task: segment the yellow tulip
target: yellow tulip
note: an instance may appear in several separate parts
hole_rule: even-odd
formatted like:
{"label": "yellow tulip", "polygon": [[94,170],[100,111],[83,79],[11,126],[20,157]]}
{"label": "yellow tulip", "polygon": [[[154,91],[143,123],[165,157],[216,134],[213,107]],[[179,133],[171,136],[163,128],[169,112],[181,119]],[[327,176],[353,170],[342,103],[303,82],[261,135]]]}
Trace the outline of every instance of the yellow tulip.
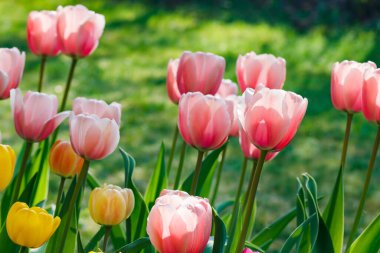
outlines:
{"label": "yellow tulip", "polygon": [[0,144],[0,166],[1,164],[0,170],[1,168],[0,175],[0,191],[4,190],[8,185],[10,182],[12,178],[14,173],[15,161],[16,159],[15,154],[13,150],[10,146]]}
{"label": "yellow tulip", "polygon": [[47,211],[39,207],[33,207],[29,208],[27,204],[21,202],[17,202],[13,204],[9,211],[6,222],[6,226],[7,232],[10,238],[14,243],[24,247],[33,248],[37,248],[41,246],[50,239],[58,227],[61,221],[62,220],[58,217],[53,218]]}
{"label": "yellow tulip", "polygon": [[90,214],[94,221],[99,224],[109,226],[116,225],[127,219],[131,214],[133,210],[135,201],[134,196],[132,190],[127,188],[123,189],[117,186],[111,185],[105,185],[102,187],[98,187],[93,190],[90,195],[89,204],[89,208]]}

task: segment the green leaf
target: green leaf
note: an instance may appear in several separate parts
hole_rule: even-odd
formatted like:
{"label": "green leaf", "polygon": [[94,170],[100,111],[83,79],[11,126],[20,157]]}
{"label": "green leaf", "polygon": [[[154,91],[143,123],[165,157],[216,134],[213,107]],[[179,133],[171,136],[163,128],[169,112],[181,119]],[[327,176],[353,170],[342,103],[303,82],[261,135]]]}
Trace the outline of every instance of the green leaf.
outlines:
{"label": "green leaf", "polygon": [[77,252],[80,253],[85,253],[82,242],[81,237],[79,231],[77,234]]}
{"label": "green leaf", "polygon": [[254,244],[249,242],[245,242],[245,246],[252,250],[257,251],[261,253],[264,253],[265,251],[263,249],[258,246]]}
{"label": "green leaf", "polygon": [[1,252],[19,252],[19,249],[20,247],[12,242],[8,235],[5,222],[4,223],[2,226],[0,233],[0,246]]}
{"label": "green leaf", "polygon": [[213,217],[215,229],[214,241],[213,248],[213,253],[223,253],[226,240],[226,236],[227,234],[225,225],[221,219],[218,215],[215,209],[213,209]]}
{"label": "green leaf", "polygon": [[349,249],[348,253],[369,252],[367,253],[374,252],[379,252],[380,248],[380,213],[370,224],[359,236],[352,244]]}
{"label": "green leaf", "polygon": [[120,248],[116,251],[115,252],[115,253],[124,252],[133,253],[137,253],[151,245],[149,238],[145,237],[138,239],[135,241]]}
{"label": "green leaf", "polygon": [[216,209],[217,213],[221,213],[226,212],[226,210],[234,205],[234,200],[227,200],[229,201],[225,201],[218,204],[215,209]]}
{"label": "green leaf", "polygon": [[104,226],[101,226],[101,227],[98,231],[90,240],[84,249],[85,252],[89,252],[96,249],[98,245],[98,242],[101,240],[105,233],[105,229]]}

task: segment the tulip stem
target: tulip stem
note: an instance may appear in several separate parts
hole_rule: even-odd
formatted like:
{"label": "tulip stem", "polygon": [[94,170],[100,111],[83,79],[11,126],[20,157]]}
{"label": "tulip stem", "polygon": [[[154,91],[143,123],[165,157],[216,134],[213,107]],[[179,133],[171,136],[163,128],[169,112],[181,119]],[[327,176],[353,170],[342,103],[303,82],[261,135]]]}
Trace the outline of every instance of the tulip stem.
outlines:
{"label": "tulip stem", "polygon": [[60,183],[57,197],[55,210],[54,215],[54,217],[58,215],[58,212],[60,204],[61,199],[63,192],[65,182],[66,178],[61,176],[60,179]]}
{"label": "tulip stem", "polygon": [[12,204],[16,202],[18,200],[23,177],[25,173],[27,165],[27,162],[29,158],[32,151],[33,142],[26,141],[25,149],[24,152],[20,168],[19,172],[17,176],[16,183],[12,199]]}
{"label": "tulip stem", "polygon": [[69,206],[67,212],[67,218],[63,224],[62,223],[63,230],[62,237],[60,241],[60,246],[57,248],[60,249],[56,252],[61,253],[62,253],[64,249],[65,244],[68,231],[69,230],[74,209],[75,204],[79,195],[79,193],[86,179],[88,173],[90,162],[89,160],[85,159],[77,182],[75,186],[73,194],[70,200]]}
{"label": "tulip stem", "polygon": [[216,182],[213,193],[211,199],[211,205],[214,206],[216,199],[219,188],[221,177],[223,166],[224,166],[225,158],[227,150],[228,143],[226,143],[224,147],[222,152],[221,161],[218,168],[217,173]]}
{"label": "tulip stem", "polygon": [[186,152],[187,145],[185,141],[183,141],[181,149],[179,165],[178,166],[177,172],[173,189],[178,189],[180,183],[181,175],[183,170],[184,160]]}
{"label": "tulip stem", "polygon": [[373,169],[375,164],[376,156],[380,142],[380,126],[378,126],[378,128],[374,144],[372,150],[368,167],[364,186],[361,196],[358,208],[356,214],[354,222],[352,226],[352,227],[347,245],[346,249],[346,253],[347,251],[351,245],[355,237],[356,231],[358,227],[360,221],[364,206],[372,174]]}
{"label": "tulip stem", "polygon": [[112,226],[105,226],[105,233],[103,243],[103,249],[102,249],[104,253],[106,252],[107,244],[109,237],[111,232]]}
{"label": "tulip stem", "polygon": [[190,195],[195,195],[196,193],[197,186],[201,170],[202,164],[202,160],[205,152],[200,150],[198,150],[198,154],[197,161],[194,174],[192,183],[190,193]]}
{"label": "tulip stem", "polygon": [[20,249],[19,253],[27,253],[28,252],[28,248],[23,246],[20,248]]}
{"label": "tulip stem", "polygon": [[265,150],[261,150],[260,155],[255,171],[253,181],[249,183],[251,185],[248,197],[247,209],[244,216],[243,227],[240,236],[236,253],[241,253],[243,250],[244,245],[248,230],[250,226],[251,216],[255,200],[257,190],[259,181],[267,152],[269,152]]}
{"label": "tulip stem", "polygon": [[38,92],[41,92],[42,90],[44,75],[45,66],[47,57],[44,55],[42,55],[41,58],[40,70],[39,75]]}
{"label": "tulip stem", "polygon": [[[259,160],[255,159],[254,158],[253,163],[250,177],[249,182],[252,182],[254,178],[255,173],[258,161]],[[243,210],[247,209],[246,208],[247,203],[248,201],[248,197],[250,190],[252,186],[249,183],[247,191],[245,195],[244,206]]]}
{"label": "tulip stem", "polygon": [[167,169],[167,176],[169,177],[171,170],[173,160],[176,147],[177,139],[178,141],[179,130],[177,124],[175,127],[174,134],[173,138],[170,152],[169,157]]}
{"label": "tulip stem", "polygon": [[347,113],[347,117],[346,128],[344,140],[341,157],[341,166],[344,170],[345,165],[347,152],[349,139],[350,135],[351,126],[352,124],[353,114],[351,113]]}

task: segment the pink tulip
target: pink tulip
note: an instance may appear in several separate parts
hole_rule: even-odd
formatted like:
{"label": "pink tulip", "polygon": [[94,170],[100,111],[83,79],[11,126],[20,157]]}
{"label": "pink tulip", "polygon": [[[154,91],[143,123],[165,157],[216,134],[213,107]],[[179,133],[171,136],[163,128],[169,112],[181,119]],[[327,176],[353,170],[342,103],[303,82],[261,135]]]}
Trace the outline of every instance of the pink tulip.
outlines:
{"label": "pink tulip", "polygon": [[[242,128],[240,128],[239,133],[239,142],[242,150],[245,157],[249,159],[258,160],[260,156],[260,152],[262,152],[257,147],[250,142],[247,135]],[[265,159],[267,161],[269,161],[276,157],[279,152],[268,152]]]}
{"label": "pink tulip", "polygon": [[244,94],[245,106],[240,107],[238,113],[240,122],[250,141],[257,147],[262,150],[275,151],[279,151],[285,147],[293,138],[305,114],[308,101],[295,93],[276,89],[261,88],[254,93],[248,89]]}
{"label": "pink tulip", "polygon": [[10,94],[10,90],[18,87],[22,77],[24,68],[25,60],[25,53],[14,47],[10,49],[6,48],[0,48],[0,99],[5,99],[9,98]]}
{"label": "pink tulip", "polygon": [[62,112],[57,114],[57,110],[58,102],[56,96],[47,94],[28,91],[24,97],[19,89],[13,89],[10,94],[11,98],[11,105],[14,121],[15,129],[19,136],[29,141],[40,142],[47,138],[62,122],[66,118],[70,115],[70,112]]}
{"label": "pink tulip", "polygon": [[380,69],[375,69],[377,70],[368,71],[365,76],[363,88],[362,93],[362,110],[364,115],[368,121],[375,122],[380,124],[380,102],[379,98],[380,94]]}
{"label": "pink tulip", "polygon": [[254,252],[250,249],[249,248],[245,248],[242,253],[260,253],[256,251],[257,252]]}
{"label": "pink tulip", "polygon": [[100,118],[96,115],[92,114],[81,114],[77,115],[71,115],[70,120],[70,139],[72,147],[77,154],[88,160],[99,160],[104,158],[113,152],[117,147],[120,138],[119,127],[115,120],[106,118]]}
{"label": "pink tulip", "polygon": [[31,52],[37,55],[54,56],[58,55],[61,49],[60,43],[59,43],[57,35],[57,11],[33,11],[28,15],[27,28],[27,39],[29,48]]}
{"label": "pink tulip", "polygon": [[227,141],[231,126],[233,111],[231,111],[224,100],[211,95],[204,95],[198,91],[194,93],[188,93],[182,96],[179,102],[179,111],[178,126],[181,134],[186,143],[201,150],[210,150],[219,148]]}
{"label": "pink tulip", "polygon": [[81,97],[79,97],[74,100],[73,105],[73,112],[75,115],[82,114],[94,114],[98,116],[100,118],[106,118],[115,120],[118,125],[120,125],[121,117],[121,106],[119,103],[113,102],[109,105],[104,101],[103,100],[89,99]]}
{"label": "pink tulip", "polygon": [[226,96],[225,100],[230,112],[233,112],[232,117],[231,127],[230,129],[229,136],[235,137],[239,135],[239,122],[237,113],[237,109],[240,102],[241,103],[242,98],[240,95],[240,97],[235,95],[231,95],[227,97]]}
{"label": "pink tulip", "polygon": [[178,89],[177,79],[177,73],[179,61],[179,59],[173,59],[175,60],[170,60],[167,67],[167,77],[166,81],[167,93],[169,97],[173,103],[178,104],[181,95]]}
{"label": "pink tulip", "polygon": [[57,24],[58,38],[60,41],[62,48],[62,53],[68,55],[78,57],[85,57],[90,55],[97,47],[105,26],[105,17],[102,15],[89,10],[85,6],[79,5],[74,6],[68,6],[58,9],[58,19]]}
{"label": "pink tulip", "polygon": [[367,70],[373,70],[376,68],[376,64],[372,62],[363,63],[359,63],[354,61],[344,61],[340,63],[335,63],[332,70],[331,81],[331,96],[333,105],[336,109],[346,111],[352,113],[361,111],[362,107],[362,89],[364,82],[364,75]]}
{"label": "pink tulip", "polygon": [[196,253],[203,252],[206,246],[210,236],[212,224],[212,209],[207,199],[191,196],[187,193],[182,191],[163,190],[159,198],[157,198],[154,206],[149,214],[147,221],[147,232],[152,243],[156,250],[160,253]]}
{"label": "pink tulip", "polygon": [[225,69],[225,62],[224,58],[210,53],[198,52],[194,53],[187,51],[185,51],[180,58],[177,75],[177,80],[179,92],[183,94],[190,92],[200,92],[204,94],[209,94],[214,95],[218,90],[221,84],[222,79]]}
{"label": "pink tulip", "polygon": [[270,54],[262,54],[256,55],[253,51],[243,56],[241,54],[238,58],[236,68],[236,72],[239,84],[243,93],[248,87],[254,89],[260,84],[272,89],[281,89],[284,84],[286,76],[286,61],[282,58],[274,56]]}
{"label": "pink tulip", "polygon": [[231,95],[237,95],[238,91],[238,88],[236,84],[235,83],[228,79],[223,79],[221,84],[216,94],[216,95],[220,95],[218,96],[225,98]]}

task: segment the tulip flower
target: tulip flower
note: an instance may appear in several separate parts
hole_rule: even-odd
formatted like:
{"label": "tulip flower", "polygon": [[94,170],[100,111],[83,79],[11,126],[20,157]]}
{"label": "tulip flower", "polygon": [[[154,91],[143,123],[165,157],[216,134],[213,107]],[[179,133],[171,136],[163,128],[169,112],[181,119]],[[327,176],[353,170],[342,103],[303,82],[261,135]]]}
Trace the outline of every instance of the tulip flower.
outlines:
{"label": "tulip flower", "polygon": [[57,108],[58,104],[56,96],[47,94],[28,91],[24,97],[19,89],[13,89],[11,92],[11,104],[15,128],[19,136],[30,142],[39,142],[44,140],[60,125],[62,121],[70,115],[70,112],[62,112],[57,114]]}
{"label": "tulip flower", "polygon": [[9,146],[0,144],[0,162],[1,166],[0,181],[0,191],[4,190],[9,184],[12,179],[14,172],[16,158],[13,149]]}
{"label": "tulip flower", "polygon": [[71,145],[68,141],[57,140],[52,147],[50,151],[49,158],[49,164],[52,171],[58,175],[65,178],[70,178],[80,173],[81,168],[82,168],[84,160],[79,156],[75,153]]}
{"label": "tulip flower", "polygon": [[113,102],[109,105],[104,101],[103,100],[89,99],[81,97],[79,97],[74,100],[73,105],[73,113],[77,115],[80,114],[92,114],[96,115],[100,118],[107,118],[113,120],[115,120],[118,125],[120,125],[121,111],[121,106],[119,103]]}
{"label": "tulip flower", "polygon": [[286,62],[283,58],[274,56],[270,54],[258,54],[251,52],[244,55],[240,55],[237,60],[236,71],[238,82],[243,93],[247,88],[252,88],[254,89],[260,84],[272,89],[281,89],[284,84],[286,76]]}
{"label": "tulip flower", "polygon": [[227,97],[226,96],[225,101],[229,109],[228,110],[233,112],[231,120],[232,118],[231,126],[229,134],[229,136],[235,137],[239,135],[239,122],[237,112],[239,102],[240,104],[241,102],[241,97],[235,95],[231,95]]}
{"label": "tulip flower", "polygon": [[59,54],[61,49],[60,44],[58,40],[57,33],[57,11],[33,11],[28,15],[27,28],[27,39],[29,48],[32,53],[37,55],[50,56],[55,56]]}
{"label": "tulip flower", "polygon": [[6,227],[9,237],[14,243],[24,247],[33,248],[37,248],[41,246],[50,239],[60,224],[60,218],[58,217],[53,218],[53,216],[49,215],[47,211],[39,207],[33,207],[29,208],[27,204],[21,202],[17,202],[13,204],[8,213],[6,221]]}
{"label": "tulip flower", "polygon": [[376,64],[372,62],[363,63],[359,63],[354,61],[344,61],[340,63],[335,63],[332,70],[331,81],[331,96],[333,105],[336,109],[346,111],[350,113],[360,112],[362,109],[362,90],[364,82],[364,76],[366,71],[374,70],[376,68]]}
{"label": "tulip flower", "polygon": [[191,196],[187,192],[168,190],[163,190],[152,208],[147,220],[147,232],[151,242],[155,248],[160,253],[196,253],[203,252],[209,239],[212,225],[212,209],[207,199]]}
{"label": "tulip flower", "polygon": [[223,79],[219,88],[216,94],[218,96],[223,97],[221,98],[226,98],[231,95],[237,95],[238,91],[238,87],[237,86],[235,83],[228,79]]}
{"label": "tulip flower", "polygon": [[175,59],[173,60],[171,59],[168,64],[167,69],[167,76],[166,83],[167,93],[170,99],[173,103],[178,104],[181,94],[178,89],[177,78],[177,73],[179,61],[179,59]]}
{"label": "tulip flower", "polygon": [[86,57],[93,53],[93,52],[97,47],[105,26],[105,20],[104,16],[89,10],[84,6],[80,5],[68,6],[58,9],[57,30],[58,34],[58,38],[61,44],[63,54],[75,57]]}
{"label": "tulip flower", "polygon": [[116,225],[122,222],[127,219],[131,214],[134,208],[134,196],[132,190],[127,188],[123,189],[117,186],[111,185],[105,185],[102,187],[98,187],[93,190],[90,195],[89,202],[89,208],[90,214],[93,220],[97,223],[103,225],[109,226]]}
{"label": "tulip flower", "polygon": [[25,63],[25,53],[14,47],[10,49],[8,48],[0,48],[0,99],[5,99],[9,98],[10,94],[10,90],[18,87],[22,77]]}
{"label": "tulip flower", "polygon": [[[249,140],[246,133],[245,133],[244,129],[240,128],[239,131],[239,140],[240,146],[242,150],[245,157],[249,159],[258,160],[260,156],[260,149],[259,149],[249,141]],[[278,152],[268,152],[265,158],[266,161],[270,161],[271,160],[276,156],[277,156]]]}
{"label": "tulip flower", "polygon": [[364,83],[362,91],[362,109],[363,113],[367,120],[375,123],[380,124],[380,101],[379,103],[378,98],[380,91],[380,69],[375,69],[377,70],[367,71],[364,79]]}
{"label": "tulip flower", "polygon": [[187,51],[185,51],[180,58],[178,67],[177,76],[177,80],[179,92],[183,94],[190,92],[200,92],[204,94],[209,94],[214,95],[218,90],[221,84],[223,76],[225,69],[225,62],[224,58],[210,53],[198,52],[194,53]]}
{"label": "tulip flower", "polygon": [[259,253],[257,251],[253,252],[251,249],[247,248],[246,247],[243,251],[243,253]]}

